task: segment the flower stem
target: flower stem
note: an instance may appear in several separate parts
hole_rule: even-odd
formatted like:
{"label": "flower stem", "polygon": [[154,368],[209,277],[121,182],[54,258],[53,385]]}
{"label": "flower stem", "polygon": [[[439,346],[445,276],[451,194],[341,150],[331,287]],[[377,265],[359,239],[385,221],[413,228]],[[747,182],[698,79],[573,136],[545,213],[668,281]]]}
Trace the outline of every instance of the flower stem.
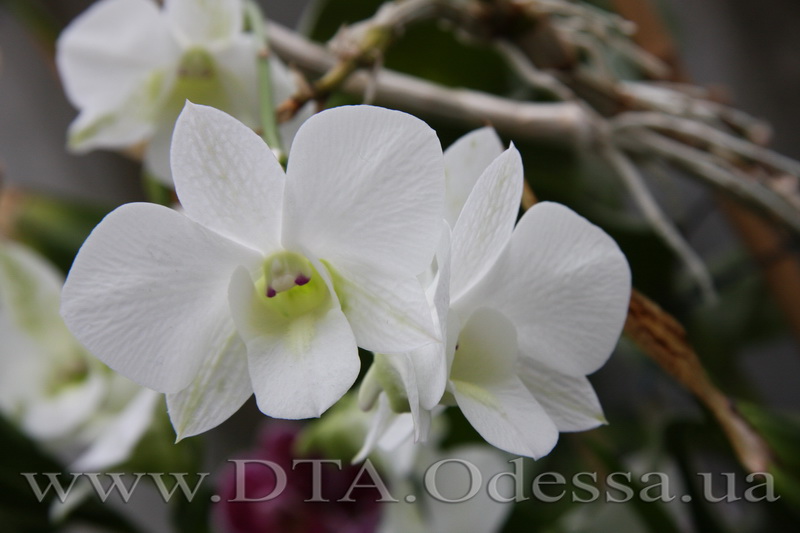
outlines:
{"label": "flower stem", "polygon": [[273,102],[273,95],[270,65],[270,52],[263,13],[255,1],[249,1],[246,6],[246,13],[248,21],[258,44],[257,69],[259,88],[261,123],[262,128],[261,136],[276,156],[281,164],[285,167],[287,156],[283,149],[278,129],[278,124]]}

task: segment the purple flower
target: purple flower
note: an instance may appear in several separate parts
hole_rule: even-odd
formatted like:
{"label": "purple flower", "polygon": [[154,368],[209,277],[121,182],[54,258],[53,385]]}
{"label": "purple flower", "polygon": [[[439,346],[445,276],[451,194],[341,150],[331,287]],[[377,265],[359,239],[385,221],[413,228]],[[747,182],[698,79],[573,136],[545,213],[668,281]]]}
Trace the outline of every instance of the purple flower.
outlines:
{"label": "purple flower", "polygon": [[[300,456],[294,451],[301,424],[274,422],[267,425],[259,440],[258,447],[242,458],[230,463],[220,477],[218,491],[221,499],[214,509],[214,520],[221,532],[230,533],[373,533],[377,528],[381,515],[378,490],[354,488],[348,498],[356,501],[341,501],[353,484],[370,484],[370,478],[364,475],[356,480],[360,468],[343,462],[341,470],[336,464],[322,462],[319,482],[315,483],[313,473],[314,464],[308,462],[293,464],[296,460],[326,459],[319,454]],[[281,487],[284,473],[286,486]],[[316,489],[317,501],[306,501],[314,498]]]}

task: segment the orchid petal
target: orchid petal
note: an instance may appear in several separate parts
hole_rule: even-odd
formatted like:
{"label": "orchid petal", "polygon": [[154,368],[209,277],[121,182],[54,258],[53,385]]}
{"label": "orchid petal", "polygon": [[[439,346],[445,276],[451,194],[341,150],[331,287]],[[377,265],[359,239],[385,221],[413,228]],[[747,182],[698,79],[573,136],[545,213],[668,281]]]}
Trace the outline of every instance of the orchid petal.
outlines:
{"label": "orchid petal", "polygon": [[436,254],[437,271],[431,284],[426,292],[426,296],[434,314],[434,324],[442,338],[448,342],[432,343],[403,354],[380,355],[380,361],[376,358],[376,363],[391,365],[394,374],[402,382],[414,423],[414,439],[419,442],[426,441],[430,430],[431,418],[430,411],[439,404],[446,389],[449,357],[455,349],[455,339],[448,337],[449,284],[450,274],[450,230],[446,223],[442,222],[444,226]]}
{"label": "orchid petal", "polygon": [[239,0],[216,0],[212,2],[207,0],[165,0],[165,14],[177,39],[186,47],[201,44],[216,44],[228,42],[237,34],[241,32],[243,27],[243,2]]}
{"label": "orchid petal", "polygon": [[266,252],[279,247],[280,220],[284,181],[283,170],[268,147],[254,132],[226,113],[210,107],[187,103],[176,124],[172,144],[171,163],[177,194],[188,216],[206,227],[241,243]]}
{"label": "orchid petal", "polygon": [[82,110],[77,118],[70,124],[68,132],[68,148],[77,153],[84,153],[95,148],[127,148],[137,144],[151,137],[157,129],[156,123],[164,100],[173,87],[174,79],[167,70],[154,70],[148,76],[132,87],[128,93],[121,93],[125,97],[110,107],[88,107]]}
{"label": "orchid petal", "polygon": [[243,268],[234,273],[229,290],[230,308],[239,331],[247,347],[249,370],[258,405],[262,412],[276,418],[296,419],[318,417],[344,395],[358,376],[360,362],[354,337],[346,318],[340,309],[330,304],[327,309],[317,309],[289,320],[270,312],[258,300],[253,281]]}
{"label": "orchid petal", "polygon": [[486,387],[477,387],[461,382],[454,382],[454,395],[459,408],[470,423],[487,442],[510,453],[531,457],[537,459],[547,455],[556,444],[558,437],[558,430],[546,412],[517,377],[511,376],[505,380],[493,383]]}
{"label": "orchid petal", "polygon": [[[214,61],[220,72],[220,81],[226,94],[224,111],[235,117],[249,127],[254,128],[260,127],[259,105],[259,83],[257,75],[257,64],[258,46],[253,34],[240,34],[235,36],[228,46],[213,52]],[[278,68],[279,59],[275,56],[271,56],[270,64],[273,98],[273,103],[276,107],[294,92],[293,87],[286,79],[274,75],[280,67],[286,68],[281,64]]]}
{"label": "orchid petal", "polygon": [[484,127],[464,135],[444,151],[445,185],[445,218],[452,229],[454,227],[463,207],[482,173],[504,150],[503,145],[494,129],[489,127]]}
{"label": "orchid petal", "polygon": [[46,353],[27,335],[21,333],[17,324],[11,321],[6,314],[1,301],[0,302],[0,356],[0,412],[14,421],[20,420],[28,402],[34,401],[44,393],[45,383],[51,367],[46,360]]}
{"label": "orchid petal", "polygon": [[469,295],[468,302],[459,302],[460,307],[477,307],[482,305],[502,310],[515,324],[521,353],[536,360],[554,370],[570,376],[583,376],[596,370],[605,363],[616,344],[627,314],[630,292],[630,272],[626,259],[614,241],[603,231],[569,209],[558,204],[543,202],[530,208],[517,225],[508,248],[482,282]]}
{"label": "orchid petal", "polygon": [[55,439],[62,437],[75,430],[95,413],[107,392],[106,381],[95,373],[85,381],[67,385],[63,390],[53,396],[42,398],[37,402],[30,405],[22,420],[22,425],[26,433],[42,440]]}
{"label": "orchid petal", "polygon": [[178,392],[189,385],[207,354],[219,350],[230,336],[227,300],[227,286],[232,273],[239,264],[254,268],[261,263],[260,255],[212,232],[173,210],[149,204],[127,204],[110,213],[87,239],[76,258],[64,288],[62,299],[62,315],[73,334],[95,355],[113,369],[134,381],[161,392]]}
{"label": "orchid petal", "polygon": [[162,399],[161,395],[152,390],[142,389],[118,416],[103,432],[87,451],[78,458],[71,466],[71,470],[79,472],[103,471],[111,467],[117,466],[129,459],[134,449],[153,421],[156,407]]}
{"label": "orchid petal", "polygon": [[166,22],[155,3],[150,0],[103,0],[94,4],[67,27],[58,39],[56,59],[68,99],[77,107],[82,109],[105,110],[115,109],[129,96],[120,91],[120,87],[134,87],[140,85],[151,72],[165,69],[176,61],[180,53],[171,38]]}
{"label": "orchid petal", "polygon": [[453,230],[452,245],[452,259],[453,267],[451,286],[451,298],[454,302],[483,277],[496,261],[511,237],[518,213],[524,179],[521,156],[516,148],[512,146],[490,164],[480,177],[465,204]]}
{"label": "orchid petal", "polygon": [[558,432],[552,420],[515,374],[517,354],[516,335],[513,324],[501,314],[489,309],[483,308],[475,312],[467,321],[459,336],[459,344],[451,372],[451,382],[455,399],[464,416],[487,442],[510,453],[538,458],[548,454],[557,441]]}
{"label": "orchid petal", "polygon": [[289,160],[283,235],[287,248],[303,244],[317,256],[335,265],[363,263],[387,273],[402,275],[417,275],[430,265],[438,241],[443,200],[443,172],[441,148],[435,132],[420,120],[404,113],[370,106],[346,106],[327,110],[308,119],[297,133]]}
{"label": "orchid petal", "polygon": [[575,377],[566,375],[549,369],[531,358],[522,357],[518,368],[520,378],[529,391],[534,395],[561,432],[585,431],[606,423],[602,408],[593,387],[587,378],[582,376]]}
{"label": "orchid petal", "polygon": [[[392,410],[385,394],[381,394],[377,402],[363,446],[352,460],[353,465],[363,461],[374,452],[387,454],[393,456],[395,451],[404,443],[410,441],[413,435],[414,424],[409,413],[397,413]],[[395,463],[387,466],[400,466]],[[396,474],[400,473],[393,467]]]}
{"label": "orchid petal", "polygon": [[231,324],[231,335],[220,351],[209,356],[202,364],[193,382],[185,389],[177,393],[167,395],[167,408],[178,440],[200,434],[219,425],[236,413],[253,393],[248,369],[246,348]]}
{"label": "orchid petal", "polygon": [[333,283],[343,311],[350,323],[359,346],[368,350],[384,353],[401,353],[438,341],[440,337],[434,325],[432,313],[421,284],[415,277],[399,278],[386,276],[362,266],[327,265],[333,279]]}
{"label": "orchid petal", "polygon": [[[440,347],[429,348],[427,346],[409,353],[389,355],[377,354],[373,364],[388,374],[402,385],[413,422],[413,430],[414,440],[418,442],[426,441],[430,432],[431,418],[430,410],[421,405],[421,394],[430,394],[428,389],[438,388],[438,383],[433,383],[433,387],[427,384],[430,379],[424,372],[430,368],[432,374],[440,374],[446,382],[444,355]],[[444,391],[442,387],[438,398],[431,407],[435,406],[441,398]]]}
{"label": "orchid petal", "polygon": [[65,326],[58,312],[63,281],[63,275],[36,253],[13,242],[0,241],[0,316],[5,315],[10,322],[49,352],[57,353],[73,349],[75,344]]}

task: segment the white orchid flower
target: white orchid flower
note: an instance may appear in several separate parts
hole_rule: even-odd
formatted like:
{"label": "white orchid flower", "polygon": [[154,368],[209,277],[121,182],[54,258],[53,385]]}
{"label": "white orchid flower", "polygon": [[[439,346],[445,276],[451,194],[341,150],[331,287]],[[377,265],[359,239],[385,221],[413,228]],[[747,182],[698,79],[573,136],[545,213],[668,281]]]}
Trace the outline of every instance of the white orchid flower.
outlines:
{"label": "white orchid flower", "polygon": [[[68,99],[81,112],[69,128],[68,146],[79,154],[96,148],[129,149],[147,142],[144,159],[147,170],[170,186],[169,149],[174,123],[186,100],[213,106],[226,111],[253,128],[260,127],[257,70],[257,45],[252,35],[244,32],[243,0],[220,0],[213,2],[200,2],[196,0],[165,0],[162,8],[153,0],[100,0],[67,27],[57,42],[57,63]],[[288,71],[277,58],[271,58],[273,101],[276,105],[290,95],[295,88]],[[287,149],[300,121],[308,116],[305,110],[298,119],[283,126],[281,132]]]}
{"label": "white orchid flower", "polygon": [[[444,153],[447,179],[445,219],[452,225],[450,257],[437,256],[438,269],[446,274],[433,281],[429,292],[450,293],[446,314],[440,307],[432,312],[445,327],[447,342],[439,346],[438,359],[447,361],[448,381],[442,403],[455,404],[486,441],[511,453],[538,458],[548,453],[556,443],[559,431],[582,431],[604,423],[601,406],[586,375],[600,368],[611,354],[624,324],[630,292],[630,272],[624,256],[609,235],[565,207],[545,202],[532,206],[515,227],[524,178],[520,155],[513,146],[505,151],[493,130],[485,128],[463,137]],[[418,351],[401,357],[387,356],[380,361],[392,369],[383,373],[385,382],[395,380],[394,385],[380,385],[389,394],[412,400],[421,396],[420,382],[414,378],[422,372]],[[430,422],[426,404],[412,410],[418,439],[423,439]],[[440,287],[449,278],[450,288]]]}
{"label": "white orchid flower", "polygon": [[356,348],[402,353],[439,340],[421,285],[415,276],[430,264],[440,235],[443,198],[443,160],[436,133],[421,121],[404,113],[368,106],[334,108],[310,118],[297,133],[286,174],[265,143],[248,128],[219,110],[188,104],[177,123],[172,148],[172,171],[184,214],[153,204],[129,204],[116,209],[94,230],[78,254],[64,290],[62,312],[70,329],[92,352],[112,368],[142,385],[168,394],[169,413],[180,438],[215,427],[235,412],[254,391],[260,409],[272,417],[297,419],[319,416],[345,393],[357,377],[360,364]]}
{"label": "white orchid flower", "polygon": [[115,466],[126,460],[153,420],[158,396],[113,373],[84,350],[67,329],[58,313],[63,278],[51,265],[27,248],[12,242],[0,242],[0,400],[0,411],[30,437],[63,460],[72,461],[77,470]]}

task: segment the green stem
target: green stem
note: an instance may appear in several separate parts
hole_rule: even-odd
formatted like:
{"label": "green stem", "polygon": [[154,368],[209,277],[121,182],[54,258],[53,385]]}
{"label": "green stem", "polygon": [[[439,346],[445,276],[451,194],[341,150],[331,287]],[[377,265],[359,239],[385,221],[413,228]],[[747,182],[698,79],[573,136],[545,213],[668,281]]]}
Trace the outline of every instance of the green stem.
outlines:
{"label": "green stem", "polygon": [[261,136],[278,158],[282,165],[286,165],[286,155],[283,149],[278,130],[278,124],[273,102],[273,96],[270,63],[270,52],[263,13],[260,8],[253,0],[246,4],[246,13],[251,28],[259,46],[257,58],[257,70],[259,86],[260,110],[262,129]]}

